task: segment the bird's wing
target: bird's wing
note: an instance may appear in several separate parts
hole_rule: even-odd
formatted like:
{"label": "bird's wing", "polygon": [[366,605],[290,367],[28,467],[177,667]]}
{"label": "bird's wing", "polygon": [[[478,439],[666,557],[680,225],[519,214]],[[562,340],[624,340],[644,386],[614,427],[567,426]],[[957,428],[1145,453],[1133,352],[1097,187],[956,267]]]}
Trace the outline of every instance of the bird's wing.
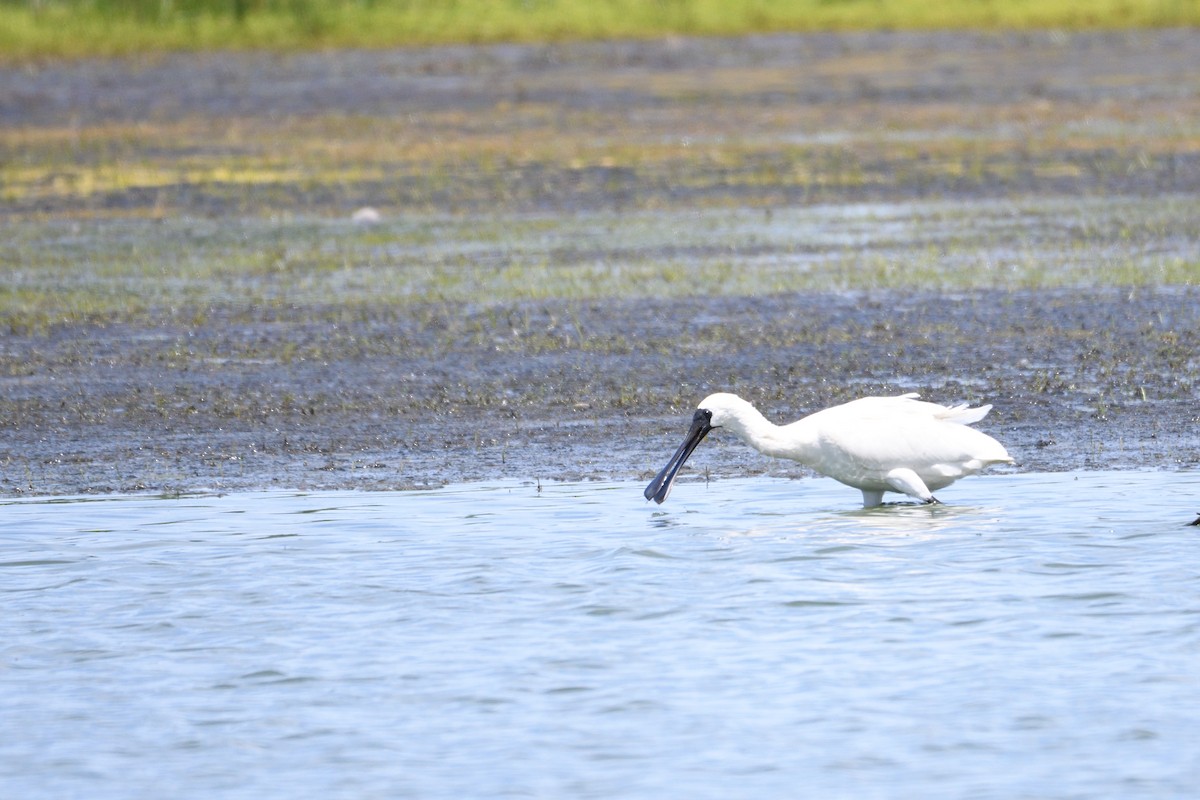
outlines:
{"label": "bird's wing", "polygon": [[961,422],[964,412],[969,419],[981,409],[948,408],[935,404],[897,398],[877,398],[900,402],[866,404],[850,403],[830,410],[842,413],[824,415],[817,430],[824,451],[836,453],[839,460],[864,471],[881,470],[898,466],[909,467],[923,474],[928,472],[950,476],[976,470],[988,463],[1011,460],[999,442]]}
{"label": "bird's wing", "polygon": [[887,397],[866,397],[829,409],[827,411],[870,418],[878,417],[887,419],[912,416],[957,423],[963,425],[969,425],[984,419],[993,407],[989,404],[973,408],[965,403],[953,406],[945,406],[931,402],[919,400],[919,393],[907,393],[902,395]]}

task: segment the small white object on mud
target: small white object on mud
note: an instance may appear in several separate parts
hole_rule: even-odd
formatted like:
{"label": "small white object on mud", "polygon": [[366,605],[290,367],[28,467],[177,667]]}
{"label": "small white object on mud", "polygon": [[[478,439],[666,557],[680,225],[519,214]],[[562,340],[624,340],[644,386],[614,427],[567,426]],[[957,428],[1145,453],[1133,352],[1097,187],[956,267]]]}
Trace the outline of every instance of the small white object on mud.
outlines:
{"label": "small white object on mud", "polygon": [[355,211],[351,217],[352,221],[359,224],[370,225],[379,223],[382,218],[380,212],[376,209],[372,207],[363,207]]}

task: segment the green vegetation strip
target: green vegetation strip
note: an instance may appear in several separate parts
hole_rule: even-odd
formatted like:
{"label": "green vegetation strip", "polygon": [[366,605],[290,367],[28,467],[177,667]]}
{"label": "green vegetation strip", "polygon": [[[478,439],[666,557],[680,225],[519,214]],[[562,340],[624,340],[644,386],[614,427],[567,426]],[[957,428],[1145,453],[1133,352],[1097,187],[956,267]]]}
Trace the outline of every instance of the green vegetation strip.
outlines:
{"label": "green vegetation strip", "polygon": [[184,50],[241,49],[297,50],[327,47],[380,47],[447,43],[520,42],[687,35],[735,35],[773,32],[920,29],[1106,29],[1200,25],[1200,0],[858,0],[479,0],[42,0],[0,0],[0,57],[10,61],[42,58],[101,56]]}
{"label": "green vegetation strip", "polygon": [[609,212],[574,215],[501,215],[485,218],[422,214],[372,226],[322,219],[13,221],[0,266],[8,277],[0,292],[0,332],[35,333],[57,324],[174,321],[199,325],[210,312],[250,322],[303,312],[306,318],[344,323],[379,314],[405,314],[420,306],[470,304],[477,307],[527,301],[590,302],[641,297],[760,296],[799,291],[1038,289],[1072,286],[1159,286],[1200,284],[1200,262],[1188,247],[1196,205],[1189,197],[1093,199],[1064,198],[822,206],[773,211],[739,210],[664,211],[631,216]]}

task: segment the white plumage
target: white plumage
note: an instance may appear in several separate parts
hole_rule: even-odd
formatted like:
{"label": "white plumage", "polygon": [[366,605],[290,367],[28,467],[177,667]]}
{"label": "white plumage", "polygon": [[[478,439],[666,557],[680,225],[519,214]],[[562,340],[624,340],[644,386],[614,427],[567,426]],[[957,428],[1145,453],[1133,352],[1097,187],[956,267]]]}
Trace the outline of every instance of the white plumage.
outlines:
{"label": "white plumage", "polygon": [[893,397],[868,397],[823,410],[781,427],[770,422],[749,402],[733,394],[717,393],[704,399],[694,415],[688,438],[645,491],[646,498],[661,503],[666,499],[679,469],[708,432],[715,428],[727,428],[756,449],[769,456],[792,459],[838,481],[861,490],[865,507],[880,505],[885,491],[905,494],[925,502],[938,502],[931,493],[992,464],[1013,462],[1003,446],[991,437],[968,426],[983,419],[992,407],[988,405],[972,408],[964,404],[950,407],[919,400],[915,392]]}

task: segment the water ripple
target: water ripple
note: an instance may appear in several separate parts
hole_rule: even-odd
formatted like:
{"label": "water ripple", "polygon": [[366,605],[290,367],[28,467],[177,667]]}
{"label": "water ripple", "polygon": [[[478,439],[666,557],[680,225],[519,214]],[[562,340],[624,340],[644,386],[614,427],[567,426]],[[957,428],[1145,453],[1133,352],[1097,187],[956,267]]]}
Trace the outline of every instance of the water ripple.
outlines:
{"label": "water ripple", "polygon": [[1182,797],[1200,781],[1194,750],[1200,617],[1190,515],[1170,501],[1198,494],[1200,477],[1190,472],[992,476],[955,485],[962,505],[854,510],[854,493],[827,481],[742,480],[680,485],[664,508],[645,504],[635,484],[479,485],[409,493],[249,494],[220,497],[64,499],[6,503],[0,523],[0,592],[0,782],[12,796],[171,797],[361,796],[794,797],[798,785],[810,796],[959,798]]}

